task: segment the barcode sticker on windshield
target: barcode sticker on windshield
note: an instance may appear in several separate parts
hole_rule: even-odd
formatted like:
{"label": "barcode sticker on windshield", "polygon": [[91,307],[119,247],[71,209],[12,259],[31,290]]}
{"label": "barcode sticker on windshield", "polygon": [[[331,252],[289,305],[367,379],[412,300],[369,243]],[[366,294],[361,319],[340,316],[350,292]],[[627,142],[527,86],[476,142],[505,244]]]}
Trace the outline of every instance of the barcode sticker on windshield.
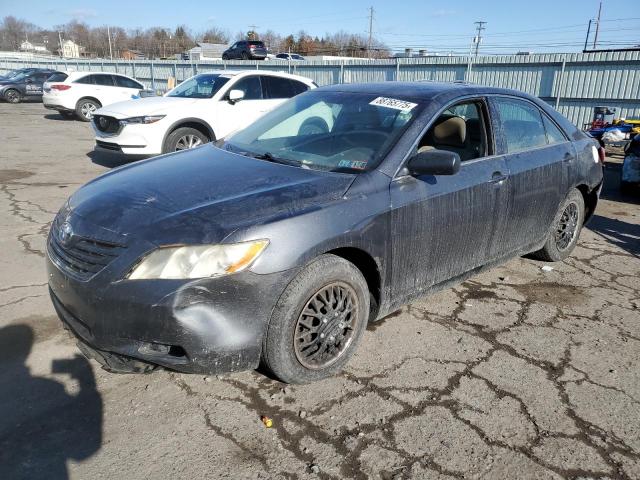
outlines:
{"label": "barcode sticker on windshield", "polygon": [[402,100],[384,97],[379,97],[370,102],[370,105],[379,106],[400,110],[404,112],[409,112],[418,105],[418,104]]}

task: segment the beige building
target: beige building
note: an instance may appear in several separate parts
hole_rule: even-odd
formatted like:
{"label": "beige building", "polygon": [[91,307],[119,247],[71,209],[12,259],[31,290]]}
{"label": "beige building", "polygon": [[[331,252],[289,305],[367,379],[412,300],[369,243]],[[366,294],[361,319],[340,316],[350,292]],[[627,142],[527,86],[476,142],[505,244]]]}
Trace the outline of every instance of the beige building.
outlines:
{"label": "beige building", "polygon": [[65,58],[81,58],[81,47],[77,44],[71,40],[65,40],[62,44],[62,49],[61,56]]}

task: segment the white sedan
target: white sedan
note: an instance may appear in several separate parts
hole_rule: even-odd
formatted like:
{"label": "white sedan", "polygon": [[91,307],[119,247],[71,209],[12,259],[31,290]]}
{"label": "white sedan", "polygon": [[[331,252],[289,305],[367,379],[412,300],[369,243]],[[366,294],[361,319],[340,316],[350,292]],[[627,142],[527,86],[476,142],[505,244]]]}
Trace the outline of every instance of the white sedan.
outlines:
{"label": "white sedan", "polygon": [[96,135],[96,150],[106,150],[130,156],[149,156],[192,148],[224,137],[234,131],[245,127],[286,100],[298,94],[317,87],[313,81],[307,78],[279,72],[249,70],[245,71],[213,71],[196,75],[186,80],[162,97],[144,98],[118,103],[102,108],[94,113],[92,124]]}
{"label": "white sedan", "polygon": [[43,86],[43,103],[45,108],[59,111],[63,116],[71,118],[75,116],[81,120],[88,122],[96,110],[103,106],[131,99],[140,95],[145,89],[144,85],[130,77],[120,74],[105,72],[60,72],[52,75]]}

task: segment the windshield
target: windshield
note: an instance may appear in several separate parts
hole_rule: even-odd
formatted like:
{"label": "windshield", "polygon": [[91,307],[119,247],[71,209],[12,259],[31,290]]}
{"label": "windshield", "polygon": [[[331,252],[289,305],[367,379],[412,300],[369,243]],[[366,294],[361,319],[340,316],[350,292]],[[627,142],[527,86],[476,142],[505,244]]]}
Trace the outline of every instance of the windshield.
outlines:
{"label": "windshield", "polygon": [[216,74],[200,74],[185,81],[167,93],[166,96],[171,97],[194,98],[210,98],[217,93],[222,86],[228,82],[229,78]]}
{"label": "windshield", "polygon": [[417,115],[422,106],[412,102],[359,93],[312,91],[293,98],[244,129],[240,131],[221,144],[222,148],[249,156],[316,169],[342,172],[357,173],[370,170],[377,166]]}

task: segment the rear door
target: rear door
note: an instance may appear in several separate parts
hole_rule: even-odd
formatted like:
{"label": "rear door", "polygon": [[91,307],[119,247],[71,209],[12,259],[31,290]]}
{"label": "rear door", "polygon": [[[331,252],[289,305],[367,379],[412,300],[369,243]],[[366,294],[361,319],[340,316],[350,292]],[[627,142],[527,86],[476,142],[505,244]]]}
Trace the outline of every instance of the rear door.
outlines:
{"label": "rear door", "polygon": [[461,156],[461,168],[457,174],[414,177],[406,175],[394,179],[390,186],[392,207],[391,216],[393,277],[391,283],[395,296],[406,298],[418,294],[432,286],[463,274],[500,257],[499,242],[503,219],[506,212],[506,190],[508,183],[508,171],[504,157],[496,155],[488,108],[484,98],[475,98],[453,104],[435,120],[422,137],[416,150],[435,149],[454,151]]}
{"label": "rear door", "polygon": [[262,75],[261,80],[263,91],[264,104],[262,109],[263,113],[272,109],[292,97],[309,89],[309,87],[303,83],[292,79],[282,77]]}
{"label": "rear door", "polygon": [[497,113],[495,120],[495,131],[499,133],[499,149],[505,156],[510,175],[509,184],[509,205],[503,238],[504,247],[510,252],[523,251],[540,242],[547,234],[560,203],[568,192],[568,168],[575,160],[574,148],[557,125],[534,103],[524,99],[506,96],[492,96],[490,99]]}
{"label": "rear door", "polygon": [[102,105],[107,105],[118,101],[118,96],[115,89],[115,83],[111,74],[104,74],[96,74],[90,75],[94,85],[93,89],[96,97]]}

